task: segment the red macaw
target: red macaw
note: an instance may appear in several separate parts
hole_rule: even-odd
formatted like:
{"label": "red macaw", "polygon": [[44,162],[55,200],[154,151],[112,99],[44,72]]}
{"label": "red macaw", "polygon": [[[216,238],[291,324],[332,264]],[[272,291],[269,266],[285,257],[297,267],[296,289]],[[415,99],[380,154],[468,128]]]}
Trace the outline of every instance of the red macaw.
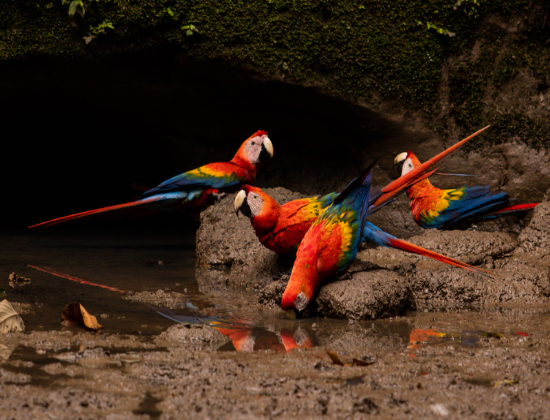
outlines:
{"label": "red macaw", "polygon": [[[282,205],[278,204],[275,200],[258,188],[244,185],[235,198],[234,206],[237,216],[239,211],[249,218],[254,229],[261,243],[269,249],[280,254],[295,254],[302,239],[315,220],[331,205],[339,194],[333,193],[320,197],[316,197],[294,200]],[[406,174],[382,189],[382,193],[371,195],[367,216],[375,212],[390,202],[400,193],[415,183],[420,181],[435,173],[432,167],[445,157],[489,127],[485,127],[447,149],[413,171],[410,171]]]}
{"label": "red macaw", "polygon": [[28,227],[48,226],[83,218],[90,218],[107,213],[121,215],[155,212],[166,210],[183,210],[193,213],[199,213],[214,203],[216,198],[237,190],[244,184],[255,182],[259,170],[265,159],[273,156],[273,146],[265,131],[257,131],[244,142],[230,162],[220,162],[208,164],[166,180],[156,187],[144,193],[134,201],[113,206],[93,210],[58,218],[30,226]]}
{"label": "red macaw", "polygon": [[[423,228],[452,229],[459,226],[464,222],[493,218],[506,214],[519,211],[525,211],[533,208],[540,203],[532,203],[509,206],[510,196],[505,192],[491,193],[488,186],[474,186],[470,187],[464,186],[457,189],[440,189],[433,186],[427,178],[407,188],[407,194],[411,201],[410,205],[413,217],[417,224]],[[394,164],[403,164],[402,171],[402,176],[420,166],[420,162],[414,154],[410,151],[399,155],[394,159]]]}
{"label": "red macaw", "polygon": [[[244,185],[236,197],[234,205],[237,216],[239,211],[249,218],[259,240],[267,248],[279,254],[295,254],[306,233],[317,219],[338,197],[339,193],[331,193],[319,198],[315,197],[296,200],[280,205],[271,197],[259,188]],[[430,170],[433,165],[482,131],[482,129],[433,158],[420,168],[393,182],[388,186],[382,189],[386,193],[379,193],[370,198],[367,213],[367,217],[392,200],[395,196],[413,183],[423,179],[435,172]],[[401,240],[384,232],[370,222],[365,222],[362,234],[361,241],[366,241],[381,246],[391,247],[429,257],[445,263],[477,272],[477,269],[458,261]]]}
{"label": "red macaw", "polygon": [[[324,280],[328,278],[345,272],[356,257],[359,243],[365,240],[373,240],[378,243],[383,244],[405,243],[408,247],[412,245],[386,234],[366,220],[368,215],[370,186],[373,165],[367,169],[363,175],[350,183],[346,188],[333,202],[315,221],[307,232],[299,246],[289,282],[283,294],[281,305],[282,310],[294,309],[300,311],[305,309]],[[450,263],[480,274],[491,273],[453,260],[447,259]],[[407,250],[417,252],[412,248]],[[421,247],[411,246],[417,249]]]}

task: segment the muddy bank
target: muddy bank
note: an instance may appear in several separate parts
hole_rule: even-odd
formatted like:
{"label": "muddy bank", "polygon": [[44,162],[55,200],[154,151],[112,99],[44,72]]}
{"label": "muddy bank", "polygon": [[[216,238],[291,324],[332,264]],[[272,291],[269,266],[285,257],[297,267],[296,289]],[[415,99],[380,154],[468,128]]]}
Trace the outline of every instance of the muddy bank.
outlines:
{"label": "muddy bank", "polygon": [[[353,321],[324,318],[287,319],[278,311],[259,304],[257,293],[234,290],[232,295],[223,281],[217,289],[200,285],[206,293],[200,293],[192,275],[194,268],[193,250],[179,244],[181,233],[167,230],[153,246],[153,238],[134,240],[107,239],[103,233],[56,238],[30,242],[23,237],[11,236],[0,253],[7,296],[26,323],[26,333],[0,334],[0,419],[100,419],[261,418],[318,419],[362,418],[375,415],[383,419],[396,418],[544,418],[550,397],[549,380],[550,316],[547,308],[523,307],[433,312],[408,311],[403,315],[372,321]],[[389,299],[392,281],[409,283],[408,274],[419,266],[418,258],[400,259],[379,250],[362,250],[364,264],[369,266],[351,274],[351,279],[332,283],[336,285],[364,277],[373,284],[385,280],[373,293],[387,292]],[[81,301],[93,315],[100,315],[103,328],[95,334],[60,324],[62,308],[70,301]],[[489,255],[496,261],[513,257],[518,251],[507,251],[505,237],[502,233],[492,242]],[[11,271],[32,279],[31,283],[14,289],[7,287]],[[335,365],[325,350],[333,350],[345,366]],[[46,262],[56,270],[37,270],[27,265],[40,266]],[[99,286],[104,285],[128,291],[124,294]],[[491,251],[496,243],[503,255]],[[523,232],[515,240],[524,245]],[[359,367],[353,358],[368,365]],[[168,240],[174,240],[174,246],[166,247]],[[280,283],[269,279],[269,287]]]}
{"label": "muddy bank", "polygon": [[[422,310],[443,308],[486,307],[507,304],[547,304],[550,296],[549,258],[550,227],[549,221],[550,202],[544,201],[527,219],[527,226],[522,230],[524,222],[513,216],[494,222],[473,226],[470,230],[445,232],[426,231],[409,239],[412,243],[470,264],[491,270],[495,278],[484,277],[422,257],[387,248],[362,249],[344,279],[335,279],[322,287],[308,314],[340,318],[371,319],[398,315],[408,309]],[[292,258],[278,256],[264,248],[257,239],[248,219],[235,217],[232,210],[232,195],[204,212],[201,219],[201,227],[197,233],[197,279],[203,292],[214,289],[233,288],[258,291],[260,303],[276,307],[281,298],[292,267]],[[266,191],[282,203],[301,195],[278,188]]]}
{"label": "muddy bank", "polygon": [[[2,417],[20,419],[57,418],[117,419],[238,418],[360,418],[373,414],[381,418],[545,418],[550,397],[548,382],[550,375],[547,313],[522,310],[480,313],[419,314],[394,320],[344,326],[319,337],[322,347],[288,351],[224,352],[215,351],[225,338],[207,326],[174,326],[154,337],[122,336],[108,333],[46,332],[17,333],[2,337],[2,342],[11,352],[8,359],[0,362],[0,397]],[[345,364],[353,358],[368,361],[369,366],[338,366],[325,354],[327,348],[337,352]],[[416,341],[427,328],[440,335]],[[483,334],[487,327],[497,328],[500,334]]]}

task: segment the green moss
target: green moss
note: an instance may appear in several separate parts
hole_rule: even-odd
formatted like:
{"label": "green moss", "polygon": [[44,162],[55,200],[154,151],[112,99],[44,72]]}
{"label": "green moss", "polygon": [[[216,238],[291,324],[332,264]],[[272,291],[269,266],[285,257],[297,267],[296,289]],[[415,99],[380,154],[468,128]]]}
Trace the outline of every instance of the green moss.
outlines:
{"label": "green moss", "polygon": [[[41,0],[27,1],[6,0],[0,3],[0,58],[13,59],[37,56],[79,56],[137,50],[168,44],[179,45],[182,54],[197,60],[223,59],[252,70],[268,78],[280,78],[296,83],[314,84],[347,98],[364,100],[395,99],[405,108],[413,110],[424,109],[428,119],[435,125],[434,115],[438,114],[438,90],[443,65],[451,56],[462,56],[471,49],[479,36],[479,24],[490,15],[524,16],[525,30],[511,37],[502,31],[484,35],[484,44],[478,57],[465,59],[449,70],[450,97],[453,108],[451,113],[463,131],[470,131],[486,121],[488,113],[484,111],[483,96],[489,83],[498,89],[524,68],[531,69],[544,84],[548,68],[542,65],[541,46],[531,40],[545,37],[539,17],[525,0],[472,1],[414,0],[364,0],[360,1],[312,0],[97,0],[83,0],[86,7],[85,16],[68,17],[68,5],[58,1]],[[112,22],[115,30],[107,29],[87,43],[83,39],[102,22]],[[189,36],[181,27],[194,24],[200,32]],[[500,51],[506,46],[504,56]]]}

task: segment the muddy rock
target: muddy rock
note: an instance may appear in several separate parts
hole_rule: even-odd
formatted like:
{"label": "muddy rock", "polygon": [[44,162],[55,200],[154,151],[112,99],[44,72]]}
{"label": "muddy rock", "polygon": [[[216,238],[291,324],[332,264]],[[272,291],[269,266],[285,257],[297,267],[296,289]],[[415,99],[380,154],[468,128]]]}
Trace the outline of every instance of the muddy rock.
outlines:
{"label": "muddy rock", "polygon": [[290,276],[288,275],[284,275],[279,279],[272,282],[260,291],[259,298],[260,305],[262,304],[273,307],[279,307],[285,289],[288,283]]}
{"label": "muddy rock", "polygon": [[409,240],[411,243],[472,265],[483,263],[488,257],[496,259],[514,250],[517,245],[517,237],[514,233],[464,231],[460,230],[446,231],[429,230],[419,236],[415,236]]}
{"label": "muddy rock", "polygon": [[[273,277],[277,278],[291,269],[293,258],[278,255],[262,246],[256,236],[248,218],[241,215],[236,217],[233,205],[235,194],[226,197],[219,203],[201,213],[201,225],[197,233],[197,277],[199,285],[204,284],[210,287],[227,287],[252,288],[258,285],[264,286],[271,281]],[[304,195],[281,188],[268,188],[263,191],[272,196],[280,205],[295,199],[303,198]]]}
{"label": "muddy rock", "polygon": [[519,246],[516,252],[516,255],[525,254],[529,254],[532,256],[539,256],[541,257],[550,255],[550,202],[546,201],[538,205],[533,211],[533,215],[531,221],[527,227],[519,236]]}
{"label": "muddy rock", "polygon": [[229,339],[221,334],[215,329],[201,324],[195,325],[188,325],[178,324],[168,328],[165,332],[161,333],[157,340],[160,343],[165,340],[169,342],[173,345],[184,345],[194,347],[203,348],[213,346],[218,347],[226,343]]}
{"label": "muddy rock", "polygon": [[356,259],[349,269],[350,274],[357,272],[377,269],[396,270],[401,274],[412,271],[415,265],[422,257],[391,248],[383,247],[377,247],[373,248],[368,248],[361,250],[358,254]]}
{"label": "muddy rock", "polygon": [[176,292],[167,292],[160,289],[152,293],[148,291],[142,292],[129,292],[124,295],[123,298],[134,302],[141,302],[158,306],[172,308],[179,304],[184,303],[188,301],[188,297],[184,294]]}
{"label": "muddy rock", "polygon": [[332,282],[322,287],[316,300],[318,313],[323,316],[340,318],[357,319],[373,319],[398,315],[408,308],[410,301],[408,283],[404,277],[388,270],[374,270],[354,273],[351,279]]}

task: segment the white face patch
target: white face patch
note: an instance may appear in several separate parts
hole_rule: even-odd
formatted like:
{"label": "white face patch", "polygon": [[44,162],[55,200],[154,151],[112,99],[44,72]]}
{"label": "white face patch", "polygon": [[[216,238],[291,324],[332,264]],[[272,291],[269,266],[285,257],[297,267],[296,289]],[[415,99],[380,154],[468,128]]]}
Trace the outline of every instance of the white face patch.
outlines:
{"label": "white face patch", "polygon": [[401,175],[405,175],[406,174],[414,169],[414,166],[412,162],[411,158],[407,158],[403,164],[402,173]]}
{"label": "white face patch", "polygon": [[302,329],[298,329],[295,333],[294,335],[294,339],[297,345],[301,347],[306,343],[309,338],[307,331],[306,331]]}
{"label": "white face patch", "polygon": [[254,352],[255,340],[252,336],[248,336],[240,342],[240,351],[245,352]]}
{"label": "white face patch", "polygon": [[259,163],[259,158],[262,150],[262,146],[264,139],[268,137],[266,135],[257,136],[249,139],[245,147],[246,156],[251,163],[255,165]]}
{"label": "white face patch", "polygon": [[247,201],[251,211],[253,217],[257,216],[257,215],[261,214],[263,206],[263,200],[261,196],[257,193],[253,192],[250,192],[247,197]]}
{"label": "white face patch", "polygon": [[295,300],[294,303],[295,308],[299,311],[301,311],[305,309],[309,303],[309,299],[308,299],[303,291],[298,294],[298,295]]}

